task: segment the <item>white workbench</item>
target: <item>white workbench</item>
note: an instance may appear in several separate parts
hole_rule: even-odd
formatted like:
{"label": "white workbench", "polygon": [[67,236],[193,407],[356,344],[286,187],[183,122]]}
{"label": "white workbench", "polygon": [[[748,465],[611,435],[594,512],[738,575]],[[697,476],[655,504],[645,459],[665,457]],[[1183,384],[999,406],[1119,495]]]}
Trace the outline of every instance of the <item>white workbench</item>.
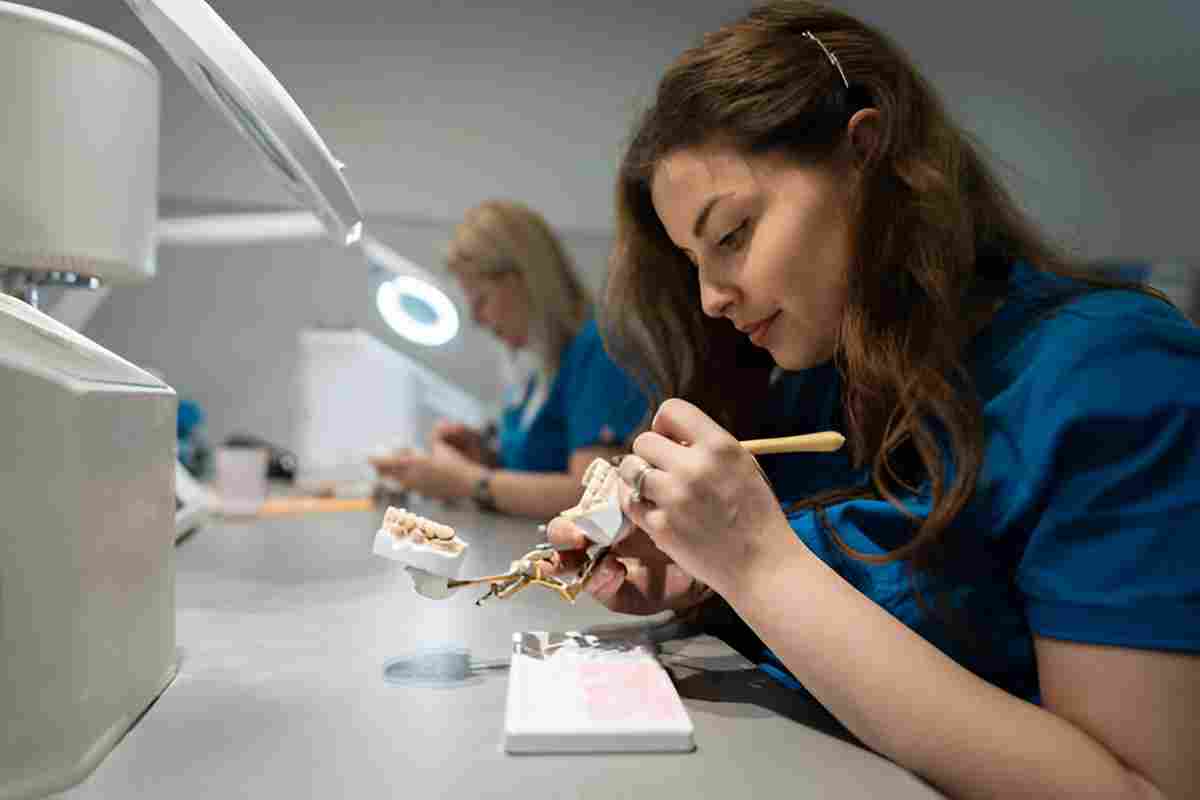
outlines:
{"label": "white workbench", "polygon": [[[720,641],[706,636],[665,641],[662,652],[695,726],[696,751],[688,754],[512,756],[500,750],[507,680],[504,668],[482,670],[457,686],[436,688],[390,686],[381,676],[385,660],[440,641],[469,648],[473,661],[507,661],[513,632],[583,630],[595,625],[647,624],[636,618],[613,615],[585,596],[574,607],[538,586],[477,608],[473,589],[439,602],[418,597],[401,565],[370,555],[370,543],[382,513],[353,512],[211,523],[177,545],[178,677],[90,777],[59,796],[70,800],[152,798],[462,798],[535,796],[608,799],[628,797],[731,798],[783,796],[794,798],[928,798],[941,796],[907,772],[837,735],[828,715],[808,698],[774,684]],[[533,522],[416,503],[413,510],[451,524],[471,543],[467,576],[498,570],[541,538]]]}

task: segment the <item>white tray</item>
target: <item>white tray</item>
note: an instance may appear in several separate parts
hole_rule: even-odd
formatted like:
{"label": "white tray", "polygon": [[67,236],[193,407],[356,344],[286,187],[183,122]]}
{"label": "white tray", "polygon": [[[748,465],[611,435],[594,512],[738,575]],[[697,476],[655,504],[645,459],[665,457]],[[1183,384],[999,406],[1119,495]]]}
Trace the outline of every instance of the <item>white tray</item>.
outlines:
{"label": "white tray", "polygon": [[662,752],[687,752],[695,749],[692,722],[669,676],[647,644],[601,640],[594,636],[569,633],[526,632],[514,634],[503,743],[507,753]]}

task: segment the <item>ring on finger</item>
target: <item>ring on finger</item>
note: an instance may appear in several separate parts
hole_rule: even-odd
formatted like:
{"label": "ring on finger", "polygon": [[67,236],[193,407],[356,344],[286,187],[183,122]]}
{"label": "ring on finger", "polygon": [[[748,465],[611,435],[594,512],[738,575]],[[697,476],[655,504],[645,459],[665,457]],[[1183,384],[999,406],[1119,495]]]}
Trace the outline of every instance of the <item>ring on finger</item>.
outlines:
{"label": "ring on finger", "polygon": [[643,498],[642,493],[644,482],[647,474],[653,467],[648,463],[644,463],[634,477],[632,484],[632,491],[630,497],[631,502],[636,503],[641,502]]}

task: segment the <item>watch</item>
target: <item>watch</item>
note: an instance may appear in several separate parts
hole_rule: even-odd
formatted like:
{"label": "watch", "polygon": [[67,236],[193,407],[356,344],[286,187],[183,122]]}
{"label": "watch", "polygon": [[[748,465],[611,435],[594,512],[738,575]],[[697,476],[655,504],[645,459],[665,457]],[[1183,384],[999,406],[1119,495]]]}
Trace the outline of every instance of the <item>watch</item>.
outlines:
{"label": "watch", "polygon": [[495,511],[497,508],[491,488],[492,471],[486,471],[478,480],[475,484],[472,494],[472,498],[477,507],[482,510],[489,511]]}

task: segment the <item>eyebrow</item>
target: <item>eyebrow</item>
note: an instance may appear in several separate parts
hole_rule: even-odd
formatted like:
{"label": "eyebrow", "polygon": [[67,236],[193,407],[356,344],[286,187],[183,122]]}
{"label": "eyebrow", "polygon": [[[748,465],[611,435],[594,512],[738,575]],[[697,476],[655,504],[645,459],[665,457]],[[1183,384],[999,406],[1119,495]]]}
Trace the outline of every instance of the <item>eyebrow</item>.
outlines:
{"label": "eyebrow", "polygon": [[700,211],[693,226],[693,236],[698,239],[700,238],[711,211],[716,204],[721,200],[732,195],[732,191],[722,194],[716,195],[709,199]]}

